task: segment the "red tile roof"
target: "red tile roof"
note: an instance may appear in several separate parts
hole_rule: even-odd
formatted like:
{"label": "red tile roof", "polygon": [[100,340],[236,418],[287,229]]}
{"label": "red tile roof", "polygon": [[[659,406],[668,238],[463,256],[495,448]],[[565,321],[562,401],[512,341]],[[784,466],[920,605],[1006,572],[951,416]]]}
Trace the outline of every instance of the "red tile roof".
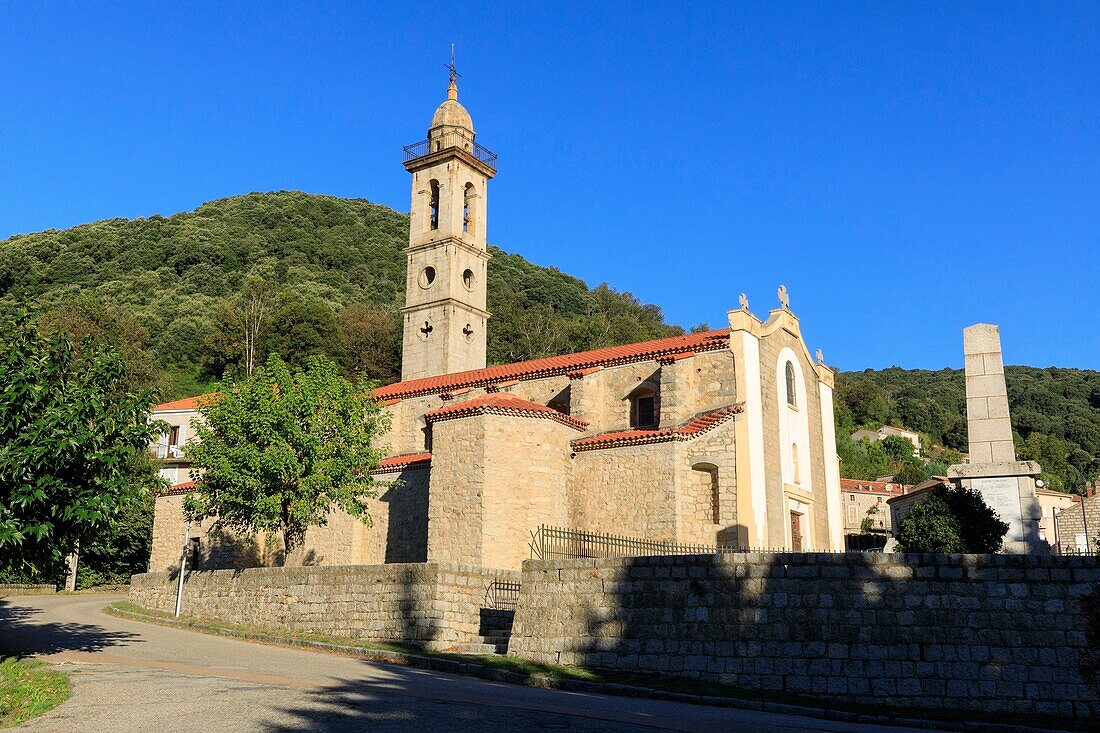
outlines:
{"label": "red tile roof", "polygon": [[892,482],[870,481],[841,478],[841,490],[845,491],[880,494],[900,495],[907,492],[913,488],[911,485],[904,485]]}
{"label": "red tile roof", "polygon": [[552,419],[576,430],[584,430],[588,423],[566,415],[546,405],[532,402],[507,393],[491,393],[473,399],[433,410],[424,415],[429,422],[435,422],[484,414],[494,414],[524,417],[547,418]]}
{"label": "red tile roof", "polygon": [[159,404],[154,407],[154,412],[178,410],[193,410],[198,408],[205,399],[213,396],[217,393],[213,392],[197,396],[177,400]]}
{"label": "red tile roof", "polygon": [[162,494],[160,496],[169,496],[184,495],[192,492],[198,484],[195,480],[174,485]]}
{"label": "red tile roof", "polygon": [[579,452],[628,445],[634,445],[663,442],[689,440],[707,431],[743,411],[743,402],[700,415],[675,428],[652,430],[637,429],[611,432],[572,441],[571,445],[574,451]]}
{"label": "red tile roof", "polygon": [[423,452],[421,453],[404,455],[392,456],[381,460],[376,468],[372,473],[390,473],[399,472],[407,468],[425,468],[430,465],[431,457],[431,452]]}
{"label": "red tile roof", "polygon": [[450,374],[404,381],[378,388],[374,393],[375,397],[385,400],[432,394],[467,387],[483,387],[514,379],[534,379],[567,374],[595,367],[623,364],[688,352],[704,352],[726,348],[729,336],[729,329],[719,329],[701,333],[690,334],[527,361]]}

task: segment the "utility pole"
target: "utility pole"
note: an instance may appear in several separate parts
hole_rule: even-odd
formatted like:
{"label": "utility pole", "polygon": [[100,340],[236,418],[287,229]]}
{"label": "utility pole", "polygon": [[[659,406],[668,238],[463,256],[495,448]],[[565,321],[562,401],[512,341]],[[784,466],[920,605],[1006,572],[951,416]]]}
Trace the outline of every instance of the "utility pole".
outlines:
{"label": "utility pole", "polygon": [[187,551],[189,542],[190,520],[186,520],[184,536],[179,572],[175,610],[175,617],[178,618],[181,612],[182,596],[184,581],[184,576],[186,572]]}

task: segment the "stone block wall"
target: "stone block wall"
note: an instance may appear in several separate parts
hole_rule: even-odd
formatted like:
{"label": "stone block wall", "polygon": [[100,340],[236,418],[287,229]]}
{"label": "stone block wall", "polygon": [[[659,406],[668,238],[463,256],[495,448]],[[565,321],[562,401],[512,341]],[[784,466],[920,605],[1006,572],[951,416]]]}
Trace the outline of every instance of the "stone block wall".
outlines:
{"label": "stone block wall", "polygon": [[[286,565],[342,565],[393,562],[424,562],[427,558],[428,470],[416,465],[396,474],[378,475],[377,497],[368,501],[371,523],[367,524],[339,510],[329,513],[325,526],[308,529],[303,546],[294,550],[286,560]],[[212,533],[208,530],[214,519],[192,522],[188,536],[199,540],[199,569],[240,569],[281,564],[283,551],[281,535],[260,533],[250,536],[229,532]],[[184,494],[157,497],[155,510],[149,571],[173,570],[178,569],[186,522],[183,511]]]}
{"label": "stone block wall", "polygon": [[697,556],[526,562],[509,652],[532,661],[660,673],[730,684],[747,689],[834,697],[859,703],[1087,718],[1100,717],[1100,702],[1075,671],[1078,654],[1085,645],[1080,600],[1100,579],[1100,558],[1018,556],[749,553],[721,556]]}
{"label": "stone block wall", "polygon": [[46,595],[51,595],[57,592],[56,587],[52,584],[0,584],[0,598],[11,596]]}
{"label": "stone block wall", "polygon": [[[334,567],[253,568],[240,571],[223,570],[188,573],[185,579],[182,612],[186,615],[241,625],[308,634],[319,634],[361,641],[398,642],[431,649],[446,649],[458,644],[479,641],[480,608],[485,607],[490,585],[495,581],[517,581],[519,572],[437,563],[419,563]],[[174,611],[178,575],[162,572],[132,576],[129,601],[144,608],[169,612]]]}
{"label": "stone block wall", "polygon": [[1100,492],[1061,511],[1054,518],[1057,541],[1055,544],[1053,536],[1048,538],[1052,545],[1056,545],[1055,551],[1064,554],[1072,554],[1084,551],[1100,554],[1100,500]]}
{"label": "stone block wall", "polygon": [[677,443],[665,442],[579,452],[573,460],[573,488],[570,494],[569,527],[584,531],[624,534],[654,540],[676,541],[677,537]]}

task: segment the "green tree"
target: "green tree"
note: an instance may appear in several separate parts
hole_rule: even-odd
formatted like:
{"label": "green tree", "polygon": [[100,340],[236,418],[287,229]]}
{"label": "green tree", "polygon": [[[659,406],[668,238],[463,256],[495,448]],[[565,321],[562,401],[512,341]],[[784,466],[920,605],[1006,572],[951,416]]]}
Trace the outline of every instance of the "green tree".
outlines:
{"label": "green tree", "polygon": [[224,385],[215,398],[200,409],[202,420],[194,422],[198,441],[189,445],[189,455],[200,483],[185,502],[185,510],[193,519],[215,518],[211,531],[230,529],[249,535],[259,532],[283,534],[284,559],[302,543],[307,528],[325,525],[328,512],[337,507],[369,524],[367,499],[377,496],[377,488],[369,473],[385,453],[372,444],[386,429],[386,416],[369,394],[369,386],[343,379],[334,363],[322,357],[310,357],[305,371],[294,370],[274,355],[250,377]]}
{"label": "green tree", "polygon": [[1000,550],[1009,525],[1000,520],[994,511],[987,506],[978,491],[966,488],[948,488],[939,487],[924,498],[916,502],[899,525],[895,534],[901,552],[972,553],[993,553]]}
{"label": "green tree", "polygon": [[918,460],[911,457],[898,463],[893,474],[895,482],[910,485],[915,485],[924,481],[927,477],[926,466]]}
{"label": "green tree", "polygon": [[343,358],[341,362],[347,374],[353,376],[362,376],[385,383],[399,379],[401,367],[401,322],[399,314],[376,303],[366,301],[344,308],[339,315],[339,327],[343,342]]}
{"label": "green tree", "polygon": [[895,435],[888,435],[880,441],[883,448],[888,455],[895,461],[902,461],[913,458],[914,453],[914,446],[910,441],[903,437]]}
{"label": "green tree", "polygon": [[338,320],[331,307],[321,300],[289,296],[283,298],[281,306],[276,312],[261,339],[264,354],[277,354],[293,368],[304,368],[311,356],[321,355],[337,361],[342,355],[342,340]]}
{"label": "green tree", "polygon": [[88,339],[79,346],[58,332],[47,336],[25,314],[4,325],[0,342],[0,571],[55,578],[65,556],[82,547],[94,545],[97,534],[108,530],[114,520],[141,501],[160,485],[147,451],[160,427],[149,420],[154,398],[150,391],[134,391],[123,359]]}
{"label": "green tree", "polygon": [[151,551],[151,539],[155,498],[151,492],[125,505],[117,515],[101,530],[95,532],[88,541],[81,544],[77,578],[77,588],[84,588],[108,584],[127,584],[132,575],[146,571]]}

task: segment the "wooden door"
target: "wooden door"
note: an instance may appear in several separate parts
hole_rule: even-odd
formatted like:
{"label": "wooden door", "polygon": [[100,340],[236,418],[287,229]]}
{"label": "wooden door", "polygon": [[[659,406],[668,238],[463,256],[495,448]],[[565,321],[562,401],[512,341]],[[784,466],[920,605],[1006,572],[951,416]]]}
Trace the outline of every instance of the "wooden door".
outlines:
{"label": "wooden door", "polygon": [[792,511],[790,514],[792,547],[793,551],[802,551],[801,515]]}

